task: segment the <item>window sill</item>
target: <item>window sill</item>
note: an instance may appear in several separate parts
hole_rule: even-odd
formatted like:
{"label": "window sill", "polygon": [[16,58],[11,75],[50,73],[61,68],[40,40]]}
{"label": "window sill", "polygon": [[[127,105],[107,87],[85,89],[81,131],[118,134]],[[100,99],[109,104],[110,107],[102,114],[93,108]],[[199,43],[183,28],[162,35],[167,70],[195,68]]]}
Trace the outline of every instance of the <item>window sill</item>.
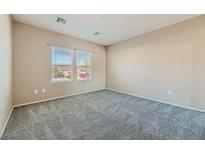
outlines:
{"label": "window sill", "polygon": [[89,79],[78,79],[75,81],[89,81],[93,79],[91,78]]}
{"label": "window sill", "polygon": [[59,83],[68,82],[72,82],[74,80],[51,80],[51,83]]}

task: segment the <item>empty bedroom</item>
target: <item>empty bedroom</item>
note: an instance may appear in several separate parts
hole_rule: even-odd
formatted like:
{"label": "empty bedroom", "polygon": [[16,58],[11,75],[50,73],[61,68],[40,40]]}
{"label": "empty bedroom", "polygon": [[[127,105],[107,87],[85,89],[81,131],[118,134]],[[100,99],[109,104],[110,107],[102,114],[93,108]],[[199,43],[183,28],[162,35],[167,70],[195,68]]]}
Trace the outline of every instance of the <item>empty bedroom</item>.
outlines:
{"label": "empty bedroom", "polygon": [[146,140],[159,140],[205,139],[205,97],[203,93],[205,89],[205,55],[204,51],[205,27],[205,15],[150,15],[131,14],[127,15],[108,15],[104,14],[90,15],[52,14],[54,15],[11,14],[13,15],[0,15],[1,27],[0,31],[1,47],[1,93],[1,117],[0,121],[1,139],[6,140],[93,140]]}

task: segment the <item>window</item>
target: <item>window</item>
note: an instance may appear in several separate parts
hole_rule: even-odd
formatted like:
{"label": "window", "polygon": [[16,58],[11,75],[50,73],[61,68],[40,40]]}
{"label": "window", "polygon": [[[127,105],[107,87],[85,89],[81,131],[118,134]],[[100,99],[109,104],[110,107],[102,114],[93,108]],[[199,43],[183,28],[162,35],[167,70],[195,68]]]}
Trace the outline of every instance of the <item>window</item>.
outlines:
{"label": "window", "polygon": [[71,81],[72,79],[72,53],[71,49],[62,48],[56,47],[52,47],[52,82],[59,81]]}
{"label": "window", "polygon": [[77,60],[77,79],[80,80],[88,80],[92,78],[92,74],[91,73],[92,69],[91,65],[92,67],[92,53],[88,52],[80,51],[78,50],[76,54]]}

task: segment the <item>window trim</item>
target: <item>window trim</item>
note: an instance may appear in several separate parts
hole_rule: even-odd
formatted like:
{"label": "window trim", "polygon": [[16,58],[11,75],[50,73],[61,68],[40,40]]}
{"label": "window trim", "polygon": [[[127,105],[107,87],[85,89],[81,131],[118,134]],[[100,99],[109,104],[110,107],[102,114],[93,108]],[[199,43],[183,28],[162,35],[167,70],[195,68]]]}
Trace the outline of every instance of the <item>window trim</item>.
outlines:
{"label": "window trim", "polygon": [[[69,82],[73,82],[74,77],[73,76],[74,72],[73,74],[74,70],[74,60],[73,56],[74,58],[73,53],[73,49],[69,48],[54,46],[52,44],[51,48],[51,52],[50,50],[51,55],[50,58],[51,59],[50,64],[50,71],[51,69],[50,73],[51,71],[50,78],[50,82],[53,83],[58,83]],[[54,49],[60,49],[66,52],[71,53],[71,64],[72,70],[71,74],[72,74],[71,80],[54,80],[53,77],[53,72],[52,68],[53,66],[52,61],[52,57]]]}
{"label": "window trim", "polygon": [[[76,80],[79,81],[88,81],[93,80],[93,53],[92,52],[79,49],[77,49],[76,52],[75,56],[76,62],[75,66],[76,68]],[[90,55],[91,64],[90,69],[91,69],[90,74],[91,77],[87,79],[78,79],[78,75],[77,72],[79,65],[78,66],[78,62],[77,58],[78,60],[77,55],[79,53],[89,53]]]}

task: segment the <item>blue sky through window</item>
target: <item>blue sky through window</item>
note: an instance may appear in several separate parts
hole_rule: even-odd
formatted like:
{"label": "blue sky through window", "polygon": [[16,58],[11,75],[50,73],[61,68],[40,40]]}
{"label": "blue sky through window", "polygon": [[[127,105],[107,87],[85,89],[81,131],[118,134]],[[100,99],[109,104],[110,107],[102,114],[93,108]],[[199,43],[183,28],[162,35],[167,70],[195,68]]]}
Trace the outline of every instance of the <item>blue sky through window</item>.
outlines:
{"label": "blue sky through window", "polygon": [[84,65],[85,63],[86,62],[91,60],[91,54],[87,52],[78,52],[77,55],[77,65]]}
{"label": "blue sky through window", "polygon": [[63,50],[55,48],[54,48],[52,52],[52,65],[71,65],[72,63],[72,58],[71,51],[70,53],[68,48],[68,51]]}
{"label": "blue sky through window", "polygon": [[[67,51],[65,49],[57,48],[54,47],[52,51],[52,65],[72,65],[72,56],[71,51],[70,53],[68,48]],[[81,52],[77,52],[77,65],[85,65],[85,63],[90,61],[91,59],[91,54],[88,52],[83,52],[79,51]]]}

